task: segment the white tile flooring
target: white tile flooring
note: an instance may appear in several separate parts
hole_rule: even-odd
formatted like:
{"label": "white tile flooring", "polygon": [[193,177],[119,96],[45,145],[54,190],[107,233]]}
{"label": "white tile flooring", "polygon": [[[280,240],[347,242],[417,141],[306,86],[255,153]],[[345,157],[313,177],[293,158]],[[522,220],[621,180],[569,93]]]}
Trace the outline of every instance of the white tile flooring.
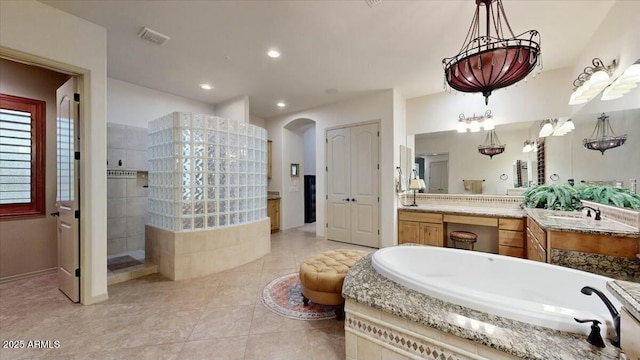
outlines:
{"label": "white tile flooring", "polygon": [[55,275],[47,275],[0,285],[0,340],[26,341],[37,340],[60,341],[60,347],[56,349],[0,349],[0,359],[234,359],[344,359],[344,322],[335,320],[315,321],[299,321],[278,316],[262,306],[259,299],[260,290],[270,281],[280,275],[297,271],[299,264],[308,257],[332,248],[350,248],[371,249],[315,238],[315,223],[303,227],[272,234],[272,251],[268,256],[238,268],[222,273],[190,280],[172,282],[158,275],[152,275],[109,286],[109,301],[89,306],[73,304],[56,288]]}

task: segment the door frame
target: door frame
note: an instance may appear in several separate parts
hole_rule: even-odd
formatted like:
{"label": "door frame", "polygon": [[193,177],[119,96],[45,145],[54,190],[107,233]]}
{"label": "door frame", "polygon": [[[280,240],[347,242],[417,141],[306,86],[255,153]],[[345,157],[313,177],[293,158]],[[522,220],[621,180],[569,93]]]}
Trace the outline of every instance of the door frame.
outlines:
{"label": "door frame", "polygon": [[[329,241],[327,232],[328,216],[328,207],[329,205],[327,200],[328,194],[328,185],[327,162],[328,158],[327,137],[329,131],[344,128],[350,128],[356,126],[374,124],[378,124],[378,130],[380,133],[378,137],[378,162],[380,165],[381,157],[381,147],[382,128],[380,120],[368,120],[370,121],[365,121],[339,125],[325,128],[323,137],[325,141],[324,152],[324,159],[325,171],[323,172],[324,186],[324,192],[325,196],[324,203],[324,218],[325,224],[324,239]],[[377,248],[381,248],[381,236],[380,232],[381,222],[381,210],[382,198],[379,202],[378,211],[378,227]],[[381,169],[378,169],[378,194],[381,198]]]}
{"label": "door frame", "polygon": [[[81,141],[79,150],[81,154],[79,175],[80,183],[79,194],[80,200],[79,209],[88,209],[87,202],[87,182],[81,179],[90,179],[90,166],[83,166],[90,156],[91,152],[87,139],[90,139],[90,124],[83,119],[90,119],[91,79],[89,70],[83,68],[8,48],[0,46],[0,58],[47,69],[76,77],[78,82],[78,90],[80,94],[80,108],[78,121]],[[90,223],[86,216],[81,216],[79,220],[80,232],[79,236],[80,248],[80,304],[87,305],[109,299],[107,293],[93,297],[91,292],[93,280],[92,266],[93,262],[92,256],[94,247],[90,240],[89,231]]]}

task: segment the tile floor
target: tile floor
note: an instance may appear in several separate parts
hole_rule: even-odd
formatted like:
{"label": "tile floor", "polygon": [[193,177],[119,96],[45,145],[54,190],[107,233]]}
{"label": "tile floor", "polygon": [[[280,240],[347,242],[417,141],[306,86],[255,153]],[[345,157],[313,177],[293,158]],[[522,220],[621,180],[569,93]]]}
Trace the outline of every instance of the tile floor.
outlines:
{"label": "tile floor", "polygon": [[268,256],[246,265],[226,272],[190,280],[172,282],[156,274],[109,286],[109,301],[89,306],[73,304],[56,288],[55,275],[47,275],[0,285],[0,340],[39,340],[60,341],[60,347],[56,349],[27,349],[11,350],[0,348],[0,359],[288,359],[343,359],[345,355],[343,322],[335,320],[313,321],[292,320],[276,315],[262,306],[259,299],[259,293],[263,286],[280,275],[296,271],[300,262],[308,257],[332,248],[350,248],[371,249],[316,238],[313,225],[272,234],[272,251]]}

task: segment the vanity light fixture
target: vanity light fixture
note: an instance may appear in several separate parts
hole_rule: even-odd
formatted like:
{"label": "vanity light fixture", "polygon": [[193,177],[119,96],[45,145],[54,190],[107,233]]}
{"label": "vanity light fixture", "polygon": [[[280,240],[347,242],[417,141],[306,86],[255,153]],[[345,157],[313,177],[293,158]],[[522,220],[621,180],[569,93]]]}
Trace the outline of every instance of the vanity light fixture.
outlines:
{"label": "vanity light fixture", "polygon": [[527,153],[533,151],[536,147],[536,143],[535,141],[527,140],[524,143],[524,145],[522,151],[523,153]]}
{"label": "vanity light fixture", "polygon": [[473,132],[478,132],[481,130],[481,126],[485,130],[492,130],[495,128],[495,124],[492,118],[492,114],[490,110],[487,110],[484,115],[479,116],[475,116],[475,114],[471,117],[465,117],[464,114],[460,114],[458,119],[457,128],[456,128],[458,133],[464,133],[468,131]]}
{"label": "vanity light fixture", "polygon": [[560,122],[559,119],[547,119],[542,121],[541,128],[539,132],[538,137],[547,137],[551,135],[556,136],[561,136],[565,135],[575,129],[575,125],[571,119],[567,119],[565,122]]}
{"label": "vanity light fixture", "polygon": [[585,67],[583,71],[573,82],[574,88],[569,100],[569,105],[576,105],[585,103],[591,100],[610,84],[611,84],[611,76],[617,67],[617,61],[614,59],[610,65],[605,65],[603,61],[597,57],[592,60],[592,66]]}
{"label": "vanity light fixture", "polygon": [[552,134],[553,132],[554,127],[557,122],[557,119],[544,119],[541,124],[541,128],[538,135],[540,137],[546,137]]}
{"label": "vanity light fixture", "polygon": [[601,98],[604,101],[616,99],[621,97],[635,88],[640,81],[640,59],[633,64],[629,67],[610,85],[605,89]]}
{"label": "vanity light fixture", "polygon": [[593,150],[599,150],[603,156],[606,150],[621,146],[626,142],[627,135],[616,136],[610,124],[609,117],[604,113],[602,113],[597,122],[591,137],[583,140],[583,145],[586,149]]}
{"label": "vanity light fixture", "polygon": [[505,151],[505,144],[501,144],[495,131],[495,129],[493,129],[489,131],[488,130],[484,145],[478,145],[478,150],[480,154],[489,156],[492,159],[493,156],[501,154]]}
{"label": "vanity light fixture", "polygon": [[[540,33],[536,30],[529,30],[515,37],[508,20],[501,0],[474,0],[476,4],[476,10],[470,27],[461,49],[457,55],[442,60],[445,76],[445,91],[447,84],[457,91],[474,93],[481,92],[485,98],[485,104],[488,104],[488,99],[493,90],[510,86],[524,79],[537,66],[542,67],[540,56]],[[486,7],[486,30],[484,35],[480,35],[480,6]],[[505,36],[504,29],[508,30],[509,37]]]}

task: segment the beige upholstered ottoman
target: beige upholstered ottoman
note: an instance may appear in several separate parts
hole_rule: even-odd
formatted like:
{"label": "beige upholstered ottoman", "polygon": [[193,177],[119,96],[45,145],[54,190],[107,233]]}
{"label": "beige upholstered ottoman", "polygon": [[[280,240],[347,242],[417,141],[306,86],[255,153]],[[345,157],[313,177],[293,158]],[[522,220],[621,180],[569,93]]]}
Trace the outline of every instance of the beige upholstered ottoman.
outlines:
{"label": "beige upholstered ottoman", "polygon": [[306,260],[301,264],[299,274],[301,285],[304,305],[306,306],[310,300],[318,304],[336,306],[336,316],[339,320],[344,318],[344,299],[342,296],[342,286],[347,272],[354,263],[368,253],[360,250],[341,249],[327,251],[321,254],[312,257]]}

